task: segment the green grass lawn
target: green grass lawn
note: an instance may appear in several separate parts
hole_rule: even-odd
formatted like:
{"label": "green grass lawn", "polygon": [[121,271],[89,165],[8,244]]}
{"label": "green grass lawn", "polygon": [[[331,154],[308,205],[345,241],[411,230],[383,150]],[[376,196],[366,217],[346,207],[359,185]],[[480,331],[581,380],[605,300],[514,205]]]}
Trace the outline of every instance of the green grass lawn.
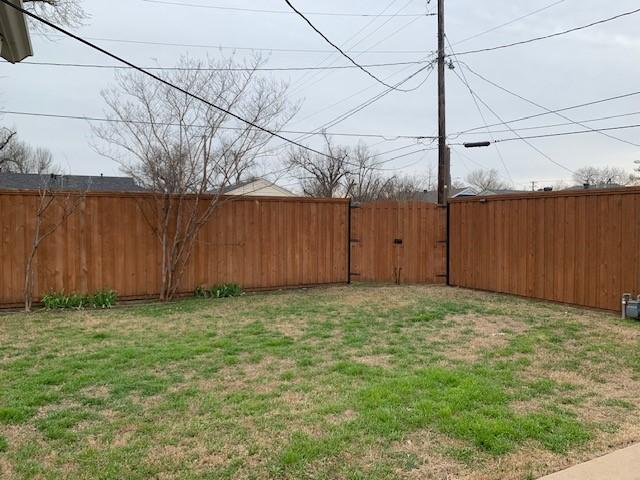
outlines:
{"label": "green grass lawn", "polygon": [[640,324],[618,320],[615,316],[496,295],[436,287],[351,287],[283,292],[220,300],[187,300],[168,305],[144,305],[113,310],[58,313],[12,314],[0,317],[0,478],[137,479],[147,478],[344,479],[415,478],[530,479],[640,440],[637,400],[640,393]]}

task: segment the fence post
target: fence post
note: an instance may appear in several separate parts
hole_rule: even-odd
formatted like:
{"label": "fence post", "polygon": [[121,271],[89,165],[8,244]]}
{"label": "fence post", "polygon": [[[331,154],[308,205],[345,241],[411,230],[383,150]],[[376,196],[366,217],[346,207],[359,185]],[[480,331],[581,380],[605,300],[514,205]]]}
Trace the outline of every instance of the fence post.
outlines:
{"label": "fence post", "polygon": [[352,219],[352,200],[350,197],[347,207],[348,214],[347,231],[347,284],[351,284],[351,275],[352,251],[351,253],[352,245],[351,241]]}
{"label": "fence post", "polygon": [[451,244],[450,233],[451,203],[447,203],[446,208],[446,251],[445,255],[446,267],[446,286],[451,286],[450,277],[450,268],[451,260],[450,256],[451,248],[450,249]]}

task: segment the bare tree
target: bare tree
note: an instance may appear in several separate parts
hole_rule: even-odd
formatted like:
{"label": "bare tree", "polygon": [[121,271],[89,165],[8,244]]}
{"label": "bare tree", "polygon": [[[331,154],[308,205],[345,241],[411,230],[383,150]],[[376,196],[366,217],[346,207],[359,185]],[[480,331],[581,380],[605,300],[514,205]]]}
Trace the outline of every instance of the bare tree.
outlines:
{"label": "bare tree", "polygon": [[422,176],[411,175],[395,176],[390,179],[382,193],[381,198],[392,200],[408,201],[417,199],[422,192],[434,190],[436,186],[433,175],[433,169],[431,166],[426,174]]}
{"label": "bare tree", "polygon": [[0,130],[0,156],[2,153],[9,145],[12,141],[16,134],[16,132],[12,130],[2,127]]}
{"label": "bare tree", "polygon": [[[152,205],[141,201],[140,207],[161,245],[162,257],[162,289],[159,299],[166,301],[174,298],[191,257],[201,228],[209,221],[219,204],[224,187],[248,173],[260,159],[262,150],[272,138],[269,134],[189,96],[140,74],[129,72],[118,74],[116,85],[102,94],[107,106],[107,117],[118,121],[92,127],[99,142],[94,146],[98,152],[120,163],[123,171],[154,193]],[[286,101],[287,84],[259,77],[256,70],[262,63],[260,57],[241,65],[232,59],[204,61],[183,57],[176,69],[164,75],[167,80],[240,116],[271,131],[279,131],[298,110]],[[237,67],[249,68],[245,72]]]}
{"label": "bare tree", "polygon": [[52,153],[47,149],[38,147],[34,148],[25,143],[18,140],[13,135],[0,152],[0,171],[6,172],[39,174],[52,173],[56,174],[60,173],[60,168],[54,162]]}
{"label": "bare tree", "polygon": [[[83,6],[81,0],[23,0],[24,8],[33,13],[46,19],[59,26],[76,27],[82,26],[89,16]],[[35,29],[41,29],[42,25],[38,22],[30,22]]]}
{"label": "bare tree", "polygon": [[31,312],[33,301],[34,275],[34,265],[41,243],[56,232],[79,207],[85,201],[85,193],[62,193],[58,187],[58,179],[54,174],[45,180],[39,189],[34,214],[34,223],[32,235],[31,248],[28,253],[25,264],[24,288],[23,293],[26,312]]}
{"label": "bare tree", "polygon": [[570,186],[566,181],[562,180],[558,180],[552,186],[554,191],[560,191],[568,189]]}
{"label": "bare tree", "polygon": [[349,153],[348,148],[335,145],[326,133],[323,135],[325,144],[324,149],[325,156],[300,148],[294,149],[289,152],[288,165],[292,175],[299,180],[304,194],[313,197],[345,197],[348,193],[345,189],[345,181],[349,173],[351,166],[348,159]]}
{"label": "bare tree", "polygon": [[493,169],[477,169],[468,173],[466,180],[469,185],[478,189],[481,191],[490,190],[502,190],[511,188],[511,185],[507,182],[503,180],[497,170]]}
{"label": "bare tree", "polygon": [[60,169],[54,162],[52,153],[47,149],[38,147],[34,148],[24,142],[17,139],[13,131],[11,136],[4,142],[0,142],[0,161],[0,171],[5,172],[41,174],[49,173],[60,174]]}
{"label": "bare tree", "polygon": [[358,202],[366,202],[380,200],[412,200],[425,190],[433,188],[436,176],[431,165],[424,176],[411,175],[401,176],[384,174],[383,162],[366,144],[360,143],[354,147],[335,145],[330,137],[324,134],[326,155],[313,154],[301,149],[296,149],[290,152],[288,163],[291,175],[298,180],[305,194],[314,197],[348,197]]}
{"label": "bare tree", "polygon": [[349,158],[350,162],[345,177],[345,196],[349,197],[358,202],[364,202],[378,200],[386,195],[395,179],[395,177],[385,177],[380,173],[382,164],[371,151],[367,145],[363,143],[359,143],[351,152]]}
{"label": "bare tree", "polygon": [[633,176],[623,169],[616,167],[600,167],[589,166],[578,169],[574,174],[573,179],[577,185],[587,185],[601,187],[627,185],[633,181]]}
{"label": "bare tree", "polygon": [[633,170],[633,172],[630,178],[630,185],[636,186],[640,185],[640,160],[636,160],[633,164],[637,165]]}

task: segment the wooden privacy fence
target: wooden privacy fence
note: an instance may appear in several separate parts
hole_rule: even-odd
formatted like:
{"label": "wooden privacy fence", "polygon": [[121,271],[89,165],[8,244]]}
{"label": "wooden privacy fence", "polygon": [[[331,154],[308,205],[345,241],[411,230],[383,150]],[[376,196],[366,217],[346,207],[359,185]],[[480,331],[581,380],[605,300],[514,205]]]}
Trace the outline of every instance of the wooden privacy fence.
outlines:
{"label": "wooden privacy fence", "polygon": [[446,279],[446,210],[433,204],[421,202],[377,202],[367,203],[352,209],[351,222],[351,279],[355,281],[389,282],[400,283],[445,283]]}
{"label": "wooden privacy fence", "polygon": [[[340,283],[348,282],[348,200],[333,200],[241,197],[225,199],[199,234],[193,254],[180,288],[181,293],[192,292],[196,286],[228,282],[235,282],[249,289]],[[117,194],[89,193],[76,212],[52,235],[41,244],[35,267],[35,299],[49,291],[88,292],[104,289],[115,289],[122,298],[141,298],[158,295],[161,284],[161,247],[140,205],[154,200],[151,194]],[[0,191],[0,305],[21,304],[23,297],[25,259],[30,250],[38,196],[37,192]]]}
{"label": "wooden privacy fence", "polygon": [[[447,209],[421,202],[377,202],[350,209],[348,200],[268,198],[226,198],[201,231],[178,292],[189,293],[197,286],[233,281],[248,289],[274,288],[364,281],[406,283],[445,283],[447,267],[446,232]],[[449,258],[450,284],[617,311],[622,293],[640,293],[640,188],[619,190],[577,191],[453,200],[449,208]],[[161,247],[141,207],[154,199],[151,194],[116,194],[90,193],[59,229],[42,243],[35,264],[35,299],[49,291],[86,292],[114,288],[122,298],[157,297],[161,286]],[[31,246],[38,192],[0,191],[0,306],[19,305],[23,298],[25,262]]]}
{"label": "wooden privacy fence", "polygon": [[618,190],[574,191],[516,196],[489,197],[484,199],[454,200],[450,206],[450,284],[459,286],[508,293],[578,305],[618,311],[622,292],[640,293],[640,188]]}

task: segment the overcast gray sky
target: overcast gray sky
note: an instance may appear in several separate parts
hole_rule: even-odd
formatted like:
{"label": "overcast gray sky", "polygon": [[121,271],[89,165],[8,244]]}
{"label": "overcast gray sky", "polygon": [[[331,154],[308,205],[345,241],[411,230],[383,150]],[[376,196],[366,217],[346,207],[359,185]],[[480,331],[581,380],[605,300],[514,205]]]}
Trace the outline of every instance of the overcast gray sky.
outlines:
{"label": "overcast gray sky", "polygon": [[[343,65],[347,63],[296,15],[238,12],[151,3],[143,0],[86,0],[85,5],[92,18],[78,31],[87,37],[196,45],[188,47],[147,45],[100,40],[95,42],[134,62],[144,65],[173,66],[182,53],[198,56],[230,55],[233,51],[214,47],[317,50],[322,52],[264,52],[269,55],[268,67]],[[552,110],[638,90],[640,75],[640,13],[586,30],[522,46],[461,57],[472,69],[505,87]],[[456,51],[460,52],[528,39],[584,24],[640,7],[638,0],[597,1],[593,0],[478,1],[447,0],[447,34]],[[104,108],[99,92],[113,82],[113,70],[0,64],[0,109],[71,115],[103,116]],[[390,63],[424,59],[436,46],[436,17],[362,17],[308,16],[328,37],[344,48],[366,53],[352,53],[362,63]],[[410,93],[394,92],[332,129],[337,132],[387,135],[388,141],[366,139],[378,153],[407,146],[383,159],[420,149],[412,140],[393,140],[395,135],[433,136],[436,132],[436,77],[433,73],[421,87]],[[275,74],[291,83],[292,100],[303,101],[301,110],[289,129],[311,131],[386,89],[362,72],[354,69],[309,74],[289,72]],[[35,145],[49,148],[66,171],[82,174],[118,174],[118,165],[96,154],[90,146],[91,128],[83,121],[3,115],[0,124],[15,127],[21,138]],[[499,145],[506,169],[494,147],[452,153],[452,177],[462,179],[470,168],[495,168],[522,189],[533,180],[549,185],[572,175],[520,140]],[[597,133],[531,140],[533,146],[570,170],[587,165],[610,165],[632,169],[634,160],[640,160],[640,148]],[[434,11],[437,5],[420,0],[372,0],[326,1],[296,0],[292,2],[302,11],[377,14],[381,12],[407,14]],[[30,61],[112,64],[110,60],[73,41],[33,35],[34,57]],[[452,133],[484,125],[469,92],[453,71],[447,71],[448,130]],[[505,93],[458,67],[481,99],[505,121],[540,113],[540,109]],[[578,121],[640,111],[640,95],[563,113]],[[398,159],[384,166],[417,176],[436,163],[437,151],[429,151]],[[287,11],[284,0],[174,0],[183,3]],[[392,82],[403,79],[417,69],[416,65],[373,68],[375,74]],[[640,124],[640,114],[588,124],[594,128]],[[513,125],[522,128],[566,122],[553,114]],[[458,42],[554,3],[558,4],[539,13],[464,42]],[[640,128],[608,132],[627,141],[640,144]],[[524,135],[580,130],[576,125],[520,132]],[[499,123],[494,113],[479,103],[488,124]],[[489,139],[486,134],[463,136],[450,142]],[[410,88],[418,85],[426,78],[426,71],[406,84]],[[252,55],[250,50],[236,50],[236,56]],[[513,133],[496,133],[495,138],[511,138]],[[340,141],[356,144],[357,138],[345,138]]]}

